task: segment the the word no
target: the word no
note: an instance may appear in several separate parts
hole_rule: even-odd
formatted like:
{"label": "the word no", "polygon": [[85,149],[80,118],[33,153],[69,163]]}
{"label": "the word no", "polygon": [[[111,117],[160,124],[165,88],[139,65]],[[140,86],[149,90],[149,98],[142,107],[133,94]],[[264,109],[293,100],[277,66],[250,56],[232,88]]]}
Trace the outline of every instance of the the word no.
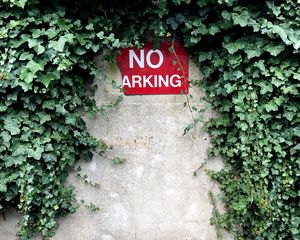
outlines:
{"label": "the word no", "polygon": [[[157,49],[157,50],[149,50],[146,56],[146,62],[149,67],[154,69],[159,68],[162,64],[164,60],[164,59],[163,55],[161,51]],[[134,51],[135,50],[129,50],[129,68],[133,68],[134,66],[133,60],[134,61],[135,59],[135,61],[141,69],[145,67],[145,52],[144,50],[140,50],[140,56],[138,57]],[[159,58],[159,60],[157,64],[153,64],[151,61],[151,58],[152,54],[157,54]]]}

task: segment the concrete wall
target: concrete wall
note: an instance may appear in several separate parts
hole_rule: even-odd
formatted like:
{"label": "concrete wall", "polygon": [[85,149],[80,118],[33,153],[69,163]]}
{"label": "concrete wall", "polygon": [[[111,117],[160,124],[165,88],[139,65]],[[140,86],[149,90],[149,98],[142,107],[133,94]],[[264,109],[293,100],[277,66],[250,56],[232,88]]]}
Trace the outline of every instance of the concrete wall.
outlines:
{"label": "concrete wall", "polygon": [[[187,135],[182,135],[184,129],[192,120],[189,109],[183,105],[186,100],[186,95],[166,95],[164,96],[125,96],[123,102],[106,115],[98,114],[95,119],[87,120],[89,130],[95,137],[103,139],[114,147],[107,157],[111,158],[118,156],[126,158],[126,163],[122,165],[115,165],[110,160],[95,156],[93,161],[87,163],[81,162],[82,173],[86,173],[90,181],[99,183],[101,187],[97,188],[85,184],[72,174],[69,181],[75,184],[78,199],[84,199],[87,203],[92,202],[101,208],[99,212],[92,212],[83,207],[75,214],[60,220],[60,226],[54,240],[206,240],[217,240],[215,229],[210,223],[212,208],[207,194],[210,190],[217,192],[217,187],[203,171],[199,171],[198,176],[193,176],[193,172],[205,161],[207,148],[209,147],[209,137],[201,128],[201,123]],[[15,240],[16,227],[15,222],[18,215],[10,215],[6,221],[0,220],[0,240]],[[96,95],[98,105],[115,99],[119,93],[99,79],[98,81],[99,89]],[[98,66],[104,69],[109,77],[120,81],[121,77],[117,67],[112,65]],[[190,91],[194,97],[190,103],[200,108],[199,99],[203,94],[197,89],[193,87]],[[190,79],[200,79],[201,75],[197,67],[191,61],[190,66]],[[220,158],[207,161],[207,167],[214,169],[219,169],[223,166]],[[206,118],[211,117],[212,113],[206,113]]]}

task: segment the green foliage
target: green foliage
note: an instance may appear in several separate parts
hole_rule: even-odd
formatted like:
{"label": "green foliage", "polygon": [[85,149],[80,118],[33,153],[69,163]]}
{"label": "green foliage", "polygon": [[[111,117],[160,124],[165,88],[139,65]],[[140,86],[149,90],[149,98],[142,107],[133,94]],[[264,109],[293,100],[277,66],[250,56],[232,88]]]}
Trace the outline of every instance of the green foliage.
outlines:
{"label": "green foliage", "polygon": [[[125,5],[116,1],[76,1],[2,0],[0,7],[0,129],[0,208],[15,207],[23,214],[19,235],[21,239],[28,239],[36,232],[41,232],[45,238],[53,235],[57,217],[75,211],[77,206],[72,187],[64,184],[69,172],[80,157],[88,159],[92,157],[91,150],[98,149],[100,155],[109,147],[90,136],[80,115],[82,109],[93,113],[97,110],[105,112],[107,108],[115,106],[119,101],[98,109],[90,98],[93,92],[92,81],[95,71],[93,61],[94,53],[106,50],[105,58],[111,60],[116,49],[129,46],[141,46],[147,37],[156,38],[175,36],[176,40],[182,40],[189,52],[198,60],[205,79],[198,85],[205,88],[210,103],[221,115],[205,124],[212,138],[211,155],[222,155],[225,165],[223,171],[210,173],[212,177],[220,183],[223,199],[227,210],[225,214],[214,213],[212,222],[227,229],[238,239],[300,239],[299,179],[300,175],[300,103],[299,99],[300,75],[299,65],[300,31],[300,10],[297,1],[247,1],[217,0],[193,1],[189,0],[159,1],[126,1]],[[98,208],[91,205],[92,210]]]}
{"label": "green foliage", "polygon": [[56,217],[74,212],[78,206],[73,191],[73,187],[65,184],[68,173],[74,166],[75,162],[81,158],[89,159],[92,155],[91,150],[95,150],[102,154],[109,146],[90,136],[80,113],[83,109],[87,111],[93,111],[95,106],[89,95],[89,86],[92,82],[94,69],[92,60],[94,53],[112,40],[100,41],[91,25],[99,23],[101,19],[93,19],[94,23],[82,22],[69,17],[66,9],[53,7],[52,4],[41,3],[25,5],[26,1],[2,1],[0,8],[1,33],[0,45],[1,59],[0,72],[1,76],[0,85],[0,133],[0,209],[5,209],[10,206],[17,208],[23,215],[20,224],[19,234],[21,239],[28,239],[36,232],[41,232],[45,238],[50,237],[54,234],[53,230],[56,224]]}
{"label": "green foliage", "polygon": [[[226,165],[222,171],[211,174],[214,179],[220,182],[223,200],[226,204],[226,213],[219,216],[214,216],[213,222],[226,228],[238,239],[300,239],[300,209],[299,202],[300,198],[299,185],[300,175],[299,130],[300,120],[299,75],[300,71],[299,66],[300,13],[296,3],[289,1],[285,3],[279,3],[271,1],[250,2],[238,1],[219,1],[213,5],[208,5],[200,10],[210,14],[197,17],[190,14],[185,16],[187,20],[185,27],[181,30],[186,43],[198,58],[206,80],[200,83],[207,92],[213,106],[221,113],[220,117],[212,120],[205,125],[211,135],[213,146],[211,150],[211,155],[221,155]],[[219,31],[209,31],[213,28]]]}

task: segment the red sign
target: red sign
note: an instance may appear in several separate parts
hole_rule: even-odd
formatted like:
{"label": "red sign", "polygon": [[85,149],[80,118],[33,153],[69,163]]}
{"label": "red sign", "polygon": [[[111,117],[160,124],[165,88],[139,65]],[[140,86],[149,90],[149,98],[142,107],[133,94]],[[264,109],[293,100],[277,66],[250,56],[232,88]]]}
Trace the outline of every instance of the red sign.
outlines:
{"label": "red sign", "polygon": [[172,47],[172,42],[162,42],[158,49],[153,49],[152,43],[146,43],[142,49],[133,48],[131,49],[127,48],[122,50],[121,54],[116,58],[120,67],[122,75],[122,81],[124,94],[128,95],[143,94],[188,94],[189,61],[188,55],[182,45],[176,42]]}

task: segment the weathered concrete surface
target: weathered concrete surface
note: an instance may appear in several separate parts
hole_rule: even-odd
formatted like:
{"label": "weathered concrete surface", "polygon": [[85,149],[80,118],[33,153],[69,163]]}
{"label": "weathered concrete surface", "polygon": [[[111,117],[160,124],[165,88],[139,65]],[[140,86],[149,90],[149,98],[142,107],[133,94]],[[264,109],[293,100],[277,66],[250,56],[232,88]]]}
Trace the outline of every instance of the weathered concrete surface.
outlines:
{"label": "weathered concrete surface", "polygon": [[19,216],[15,211],[11,210],[5,214],[1,216],[0,214],[0,240],[13,240],[17,239],[16,237],[17,227],[17,223]]}
{"label": "weathered concrete surface", "polygon": [[[110,160],[95,156],[92,162],[86,163],[81,163],[83,173],[87,174],[89,180],[100,184],[99,189],[85,184],[74,176],[70,176],[70,181],[75,184],[78,199],[83,199],[88,203],[92,202],[101,208],[99,212],[92,212],[86,209],[82,208],[75,214],[60,221],[60,226],[54,240],[201,240],[217,240],[215,229],[210,223],[212,207],[209,201],[208,192],[212,190],[218,192],[217,187],[201,169],[196,178],[192,173],[205,161],[209,140],[208,135],[201,129],[201,123],[189,133],[183,136],[183,130],[192,120],[189,108],[184,106],[186,95],[169,95],[167,96],[125,96],[123,102],[106,115],[97,115],[95,119],[87,120],[89,130],[95,137],[103,139],[114,147],[107,158],[118,156],[126,158],[126,163],[122,165],[114,165]],[[95,96],[99,105],[112,100],[119,94],[99,80],[99,90]],[[15,239],[15,218],[12,217],[4,223],[0,219],[0,239],[7,240]],[[120,74],[116,66],[106,66],[106,71],[109,77],[120,81]],[[194,97],[190,103],[199,108],[199,98],[204,94],[193,88],[190,91]],[[200,79],[201,75],[196,66],[191,63],[190,71],[191,79]],[[214,169],[220,169],[223,163],[218,159],[208,161],[207,166]],[[206,118],[212,114],[207,113]]]}

